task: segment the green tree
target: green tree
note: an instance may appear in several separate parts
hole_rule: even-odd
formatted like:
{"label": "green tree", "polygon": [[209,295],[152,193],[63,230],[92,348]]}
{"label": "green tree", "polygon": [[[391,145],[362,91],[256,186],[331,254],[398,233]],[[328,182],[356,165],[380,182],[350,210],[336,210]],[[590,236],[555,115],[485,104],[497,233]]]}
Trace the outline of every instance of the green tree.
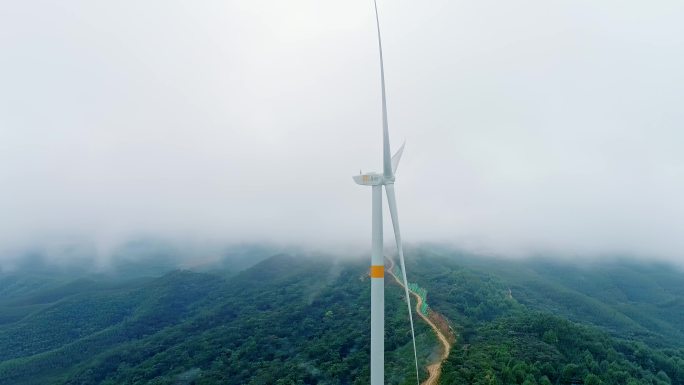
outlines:
{"label": "green tree", "polygon": [[587,375],[584,380],[584,385],[601,385],[602,383],[599,377],[594,374],[591,374],[591,373]]}

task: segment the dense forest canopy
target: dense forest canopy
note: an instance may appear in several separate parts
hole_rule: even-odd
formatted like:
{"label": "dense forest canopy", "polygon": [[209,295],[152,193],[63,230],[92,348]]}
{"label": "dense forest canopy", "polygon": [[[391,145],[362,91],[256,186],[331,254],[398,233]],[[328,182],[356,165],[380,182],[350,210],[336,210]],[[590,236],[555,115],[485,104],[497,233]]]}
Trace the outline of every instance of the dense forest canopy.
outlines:
{"label": "dense forest canopy", "polygon": [[[175,270],[152,276],[136,276],[129,271],[119,274],[46,275],[36,270],[0,273],[0,384],[368,384],[369,320],[369,286],[366,260],[276,255],[264,260],[259,253],[260,262],[243,270],[216,268],[209,272]],[[544,259],[510,261],[486,259],[443,248],[425,246],[409,250],[409,279],[427,289],[429,306],[447,317],[458,337],[444,368],[440,384],[684,384],[684,273],[670,266],[622,261],[583,266]],[[386,377],[389,384],[412,384],[412,352],[402,290],[388,280],[386,304]],[[424,322],[416,322],[421,368],[434,358],[437,340]],[[248,266],[249,252],[241,250],[241,265]]]}

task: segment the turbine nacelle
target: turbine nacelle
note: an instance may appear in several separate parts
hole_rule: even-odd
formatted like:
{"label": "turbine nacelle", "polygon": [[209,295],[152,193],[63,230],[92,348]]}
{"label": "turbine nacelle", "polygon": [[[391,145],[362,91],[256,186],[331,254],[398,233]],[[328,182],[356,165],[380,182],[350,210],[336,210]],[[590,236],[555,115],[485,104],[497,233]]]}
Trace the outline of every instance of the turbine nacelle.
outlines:
{"label": "turbine nacelle", "polygon": [[390,183],[394,183],[395,177],[387,178],[382,174],[374,172],[369,172],[371,173],[367,173],[353,176],[354,181],[358,184],[368,186],[385,185]]}
{"label": "turbine nacelle", "polygon": [[362,185],[370,186],[381,185],[393,184],[395,181],[395,175],[405,146],[405,142],[397,151],[392,157],[389,163],[391,166],[391,175],[387,175],[375,172],[371,172],[364,174],[360,172],[360,174],[352,177],[357,184]]}

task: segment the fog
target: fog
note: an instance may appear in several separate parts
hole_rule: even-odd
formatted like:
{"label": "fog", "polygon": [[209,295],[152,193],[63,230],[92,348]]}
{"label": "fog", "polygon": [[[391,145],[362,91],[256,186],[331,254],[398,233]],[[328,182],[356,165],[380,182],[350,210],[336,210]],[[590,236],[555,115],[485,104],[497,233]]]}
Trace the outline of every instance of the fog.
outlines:
{"label": "fog", "polygon": [[[54,250],[81,243],[96,245],[93,253],[104,257],[131,238],[152,237],[196,244],[267,242],[335,250],[370,247],[370,189],[355,185],[350,177],[360,171],[381,170],[380,94],[377,49],[371,1],[124,1],[114,2],[29,0],[0,3],[0,258],[14,258],[28,248]],[[465,249],[505,255],[545,254],[595,257],[622,254],[684,263],[684,131],[684,75],[684,3],[678,1],[641,2],[637,1],[399,1],[379,0],[385,52],[390,131],[393,148],[407,141],[396,184],[403,237],[408,243],[445,242]],[[386,243],[393,241],[386,222]]]}

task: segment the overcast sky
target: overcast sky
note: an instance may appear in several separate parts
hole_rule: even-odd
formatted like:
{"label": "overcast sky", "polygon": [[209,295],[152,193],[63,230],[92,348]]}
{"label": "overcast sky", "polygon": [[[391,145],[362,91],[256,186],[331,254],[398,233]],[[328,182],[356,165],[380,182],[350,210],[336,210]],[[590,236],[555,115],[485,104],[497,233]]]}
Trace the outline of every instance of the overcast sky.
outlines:
{"label": "overcast sky", "polygon": [[[360,171],[380,171],[381,133],[377,45],[371,0],[113,1],[24,1],[0,2],[0,250],[5,256],[30,245],[88,240],[107,247],[140,235],[204,241],[272,241],[322,246],[350,243],[370,248],[370,189],[355,185],[350,177]],[[463,247],[513,255],[541,252],[590,255],[622,253],[684,261],[684,75],[684,1],[599,1],[379,0],[385,50],[391,140],[394,148],[407,141],[396,185],[403,236],[407,242],[447,241]]]}

